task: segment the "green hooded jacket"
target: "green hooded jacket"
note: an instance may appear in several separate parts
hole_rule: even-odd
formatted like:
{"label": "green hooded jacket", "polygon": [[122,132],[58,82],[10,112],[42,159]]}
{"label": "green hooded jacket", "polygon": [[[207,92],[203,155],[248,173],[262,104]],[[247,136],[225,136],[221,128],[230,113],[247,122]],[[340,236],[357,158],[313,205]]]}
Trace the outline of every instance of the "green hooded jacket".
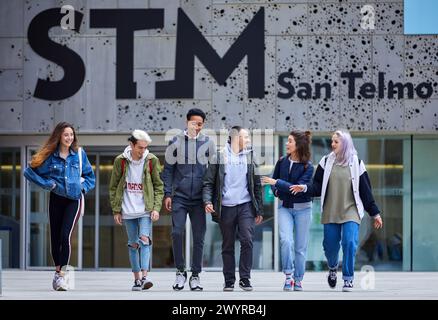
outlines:
{"label": "green hooded jacket", "polygon": [[[143,175],[143,189],[145,205],[145,211],[149,212],[154,211],[160,211],[164,194],[163,183],[160,177],[161,167],[159,160],[155,155],[149,153],[145,160]],[[130,162],[123,153],[115,158],[109,186],[110,203],[114,215],[115,214],[121,213],[124,190],[126,187],[126,174],[127,174]],[[122,170],[122,160],[124,163],[123,173]]]}

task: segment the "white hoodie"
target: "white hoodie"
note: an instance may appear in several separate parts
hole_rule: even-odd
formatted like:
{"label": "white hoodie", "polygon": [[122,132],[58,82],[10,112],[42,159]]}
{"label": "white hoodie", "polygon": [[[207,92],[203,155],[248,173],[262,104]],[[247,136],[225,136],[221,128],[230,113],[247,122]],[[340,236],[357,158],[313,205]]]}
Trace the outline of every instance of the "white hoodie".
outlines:
{"label": "white hoodie", "polygon": [[147,149],[144,153],[142,159],[135,161],[132,158],[131,151],[131,147],[127,146],[124,151],[123,155],[129,162],[128,170],[126,176],[126,187],[124,190],[122,205],[122,219],[133,219],[145,216],[149,216],[150,212],[145,212],[145,207],[143,189],[143,177],[145,160],[149,152]]}

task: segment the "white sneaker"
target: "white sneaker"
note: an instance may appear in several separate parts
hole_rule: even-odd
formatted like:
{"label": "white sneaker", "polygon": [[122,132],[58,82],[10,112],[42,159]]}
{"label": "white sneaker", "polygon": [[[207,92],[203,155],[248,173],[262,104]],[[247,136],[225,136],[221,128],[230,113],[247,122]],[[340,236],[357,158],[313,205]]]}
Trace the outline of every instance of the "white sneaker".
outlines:
{"label": "white sneaker", "polygon": [[150,278],[146,276],[144,276],[141,281],[141,285],[142,291],[148,290],[149,289],[153,286],[153,284]]}
{"label": "white sneaker", "polygon": [[194,276],[192,275],[189,280],[189,285],[191,290],[194,291],[202,291],[203,289],[203,288],[200,283],[200,279],[199,276]]}
{"label": "white sneaker", "polygon": [[67,291],[68,287],[68,286],[63,275],[61,273],[55,272],[55,274],[52,282],[52,286],[55,291]]}
{"label": "white sneaker", "polygon": [[186,271],[182,272],[181,271],[177,271],[176,275],[176,279],[174,283],[173,288],[175,291],[179,291],[183,289],[186,281],[187,279],[187,273]]}

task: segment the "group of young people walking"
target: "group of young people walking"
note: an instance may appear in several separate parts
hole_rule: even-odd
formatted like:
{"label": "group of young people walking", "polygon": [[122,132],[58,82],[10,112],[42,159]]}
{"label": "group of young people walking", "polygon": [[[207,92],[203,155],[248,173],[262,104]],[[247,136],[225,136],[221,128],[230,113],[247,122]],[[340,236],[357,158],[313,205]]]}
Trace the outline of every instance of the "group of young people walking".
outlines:
{"label": "group of young people walking", "polygon": [[[206,227],[206,217],[209,213],[219,225],[222,236],[223,291],[233,291],[236,280],[235,237],[240,241],[239,274],[238,286],[247,292],[253,289],[250,279],[253,259],[253,242],[255,226],[263,222],[262,184],[270,184],[275,196],[279,198],[278,217],[282,271],[285,275],[284,291],[302,291],[312,211],[312,197],[321,197],[321,221],[324,225],[323,246],[329,269],[327,280],[331,289],[336,287],[340,246],[343,251],[342,275],[344,291],[352,291],[353,285],[355,255],[358,245],[359,226],[366,210],[374,220],[374,228],[382,228],[381,213],[374,200],[369,179],[363,161],[359,159],[348,131],[338,130],[332,135],[332,152],[320,160],[313,178],[314,167],[310,160],[311,132],[293,131],[289,134],[286,149],[288,154],[277,161],[272,177],[260,177],[248,130],[237,125],[230,129],[228,143],[219,151],[211,140],[201,132],[207,117],[201,109],[190,109],[186,116],[186,129],[171,140],[166,150],[163,170],[157,157],[148,151],[151,137],[143,130],[134,130],[128,140],[129,144],[122,153],[115,158],[109,187],[110,199],[115,223],[126,227],[129,259],[134,278],[133,291],[143,291],[152,288],[153,282],[149,275],[152,240],[152,224],[159,219],[162,205],[172,214],[172,244],[176,273],[173,291],[183,290],[188,279],[190,291],[203,291],[200,278]],[[94,188],[95,177],[85,151],[79,147],[74,127],[63,121],[57,125],[48,140],[34,156],[24,172],[26,178],[50,192],[49,214],[52,256],[56,269],[52,284],[54,290],[63,291],[68,289],[63,270],[69,263],[71,248],[70,240],[72,232],[83,210],[84,195]],[[187,214],[190,218],[193,246],[190,271],[185,269],[184,248],[184,234]]]}

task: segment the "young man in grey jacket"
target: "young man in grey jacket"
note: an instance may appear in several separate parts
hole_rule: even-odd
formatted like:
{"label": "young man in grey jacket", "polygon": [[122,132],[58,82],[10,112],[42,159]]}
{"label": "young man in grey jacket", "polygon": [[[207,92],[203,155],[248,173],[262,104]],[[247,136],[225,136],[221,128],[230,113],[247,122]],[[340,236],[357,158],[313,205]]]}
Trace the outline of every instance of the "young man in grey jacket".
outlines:
{"label": "young man in grey jacket", "polygon": [[192,229],[193,241],[193,252],[191,268],[192,274],[189,281],[191,291],[202,291],[199,274],[202,269],[202,263],[204,240],[206,229],[206,216],[202,200],[202,181],[210,157],[215,151],[215,147],[211,140],[200,132],[204,124],[206,116],[201,109],[190,109],[187,114],[187,129],[180,134],[175,136],[170,142],[166,150],[164,169],[162,175],[165,197],[164,203],[165,207],[172,215],[172,242],[175,265],[177,269],[176,278],[173,289],[178,291],[183,289],[187,279],[187,275],[183,253],[184,233],[187,214],[189,214]]}
{"label": "young man in grey jacket", "polygon": [[246,291],[251,291],[250,275],[253,258],[253,240],[255,224],[260,224],[263,219],[263,209],[261,185],[260,177],[255,173],[256,167],[252,150],[248,148],[250,140],[248,131],[236,125],[230,130],[229,140],[224,149],[219,152],[208,168],[203,183],[203,199],[206,212],[211,213],[214,221],[219,223],[223,239],[222,247],[223,272],[225,280],[224,291],[233,291],[235,279],[235,255],[234,248],[236,232],[240,241],[240,250],[239,273],[240,277],[239,286]]}

